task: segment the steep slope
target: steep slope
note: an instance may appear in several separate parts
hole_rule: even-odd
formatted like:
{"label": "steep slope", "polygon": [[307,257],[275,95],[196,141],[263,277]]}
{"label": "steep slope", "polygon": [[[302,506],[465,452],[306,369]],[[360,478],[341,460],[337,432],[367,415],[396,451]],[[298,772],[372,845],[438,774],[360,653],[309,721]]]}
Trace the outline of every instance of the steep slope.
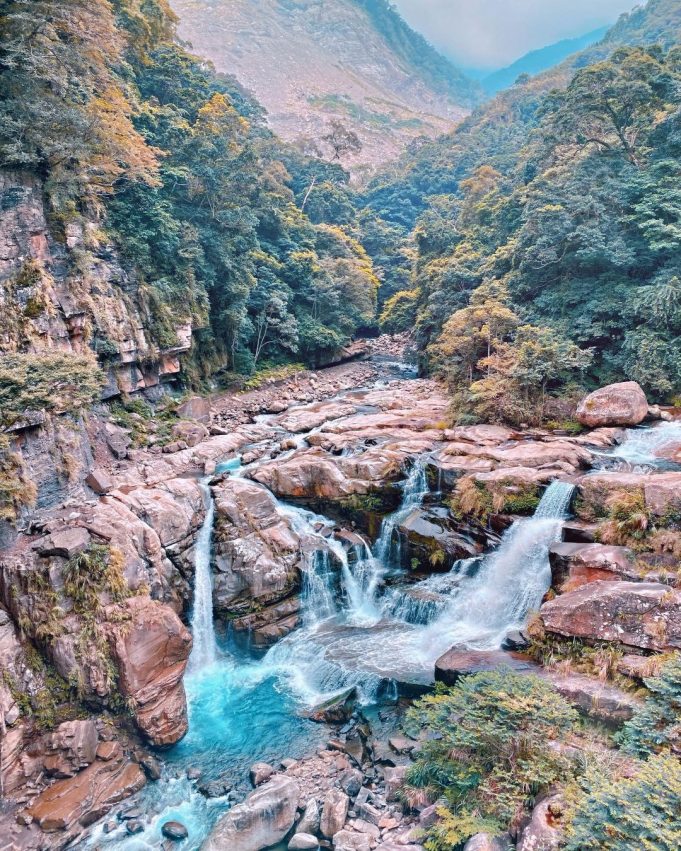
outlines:
{"label": "steep slope", "polygon": [[601,41],[570,57],[559,65],[498,94],[458,125],[452,132],[403,155],[399,162],[389,165],[371,182],[365,201],[385,219],[404,228],[412,228],[420,214],[428,208],[428,197],[457,192],[460,181],[467,177],[481,164],[490,164],[504,175],[513,169],[530,133],[537,124],[537,111],[548,93],[555,89],[564,89],[579,69],[607,58],[617,47],[659,44],[666,48],[681,42],[681,2],[677,0],[650,0],[646,5],[622,16]]}
{"label": "steep slope", "polygon": [[529,52],[510,65],[482,78],[482,86],[488,94],[492,95],[514,84],[518,77],[522,74],[535,75],[553,67],[563,61],[572,54],[579,52],[602,40],[608,31],[608,27],[602,27],[579,37],[563,40],[540,49]]}
{"label": "steep slope", "polygon": [[268,111],[270,126],[286,140],[309,139],[318,143],[330,119],[339,119],[358,134],[363,144],[363,151],[349,161],[355,166],[380,163],[400,152],[408,141],[422,134],[434,136],[450,129],[453,123],[467,113],[479,97],[480,89],[409,28],[384,0],[212,0],[173,0],[173,6],[180,18],[180,35],[191,43],[195,51],[211,60],[218,70],[235,74],[258,98]]}

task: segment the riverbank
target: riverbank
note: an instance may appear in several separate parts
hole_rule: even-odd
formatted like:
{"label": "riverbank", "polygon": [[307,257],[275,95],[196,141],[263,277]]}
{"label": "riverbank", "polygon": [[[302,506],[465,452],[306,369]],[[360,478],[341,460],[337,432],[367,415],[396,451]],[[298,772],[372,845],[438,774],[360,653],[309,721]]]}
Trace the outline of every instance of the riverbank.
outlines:
{"label": "riverbank", "polygon": [[[520,432],[496,426],[447,427],[448,401],[435,381],[403,378],[385,355],[371,363],[346,364],[326,379],[311,375],[239,400],[249,421],[225,434],[215,420],[234,408],[234,397],[215,399],[212,418],[197,403],[183,427],[193,446],[150,444],[108,456],[91,482],[100,492],[37,513],[2,557],[7,657],[14,686],[3,693],[8,732],[2,757],[12,805],[7,823],[17,847],[58,847],[83,838],[94,814],[117,816],[106,835],[100,823],[97,843],[160,841],[160,825],[174,814],[192,828],[188,848],[200,843],[221,815],[246,795],[248,770],[255,760],[304,759],[312,741],[327,754],[349,753],[345,718],[333,732],[300,717],[339,692],[352,692],[357,705],[390,702],[433,685],[435,670],[444,681],[511,660],[499,648],[527,646],[522,631],[531,612],[538,610],[544,634],[561,640],[583,624],[579,639],[615,641],[616,612],[642,594],[653,603],[645,617],[633,610],[626,632],[627,655],[646,659],[675,647],[678,611],[673,555],[657,549],[656,539],[638,549],[594,543],[599,528],[610,521],[606,502],[621,489],[639,492],[653,532],[665,523],[679,491],[678,453],[681,442],[674,428],[660,440],[658,427],[630,432],[609,425],[574,435],[538,430]],[[21,691],[34,700],[49,673],[79,681],[87,705],[119,725],[129,723],[113,702],[112,670],[131,714],[130,738],[96,729],[95,756],[46,772],[50,754],[69,752],[71,737],[86,733],[79,720],[60,721],[68,701],[50,722],[60,736],[43,732],[17,702]],[[105,585],[97,586],[96,652],[82,654],[88,627],[79,600],[64,592],[64,576],[97,553],[110,566],[112,552],[125,586],[107,570]],[[565,699],[603,721],[603,705],[618,723],[632,710],[626,693],[583,676],[553,679]],[[381,797],[395,750],[365,730],[362,787]],[[183,676],[192,643],[182,621],[194,632],[215,624],[222,648],[216,665]],[[210,569],[212,617],[196,619],[197,565]],[[82,773],[116,780],[104,789],[96,809],[83,793]],[[188,733],[173,750],[158,752],[164,771],[147,770],[140,732],[151,745],[172,745]],[[38,647],[51,667],[30,680],[25,661],[29,646]],[[143,820],[118,803],[147,782]],[[66,629],[60,629],[40,602],[59,601]],[[120,763],[107,762],[101,741],[121,742]],[[368,829],[370,847],[389,847],[397,835],[384,836]],[[563,499],[543,517],[555,481],[562,482]],[[399,821],[407,835],[420,816],[407,808]],[[208,544],[197,543],[214,507]],[[192,761],[200,763],[202,777],[187,776]],[[172,635],[173,654],[157,653]],[[572,503],[578,521],[563,522]],[[36,757],[30,763],[20,757],[28,747]],[[452,644],[461,651],[439,662]],[[314,398],[294,401],[296,391]],[[521,663],[534,671],[536,658]]]}

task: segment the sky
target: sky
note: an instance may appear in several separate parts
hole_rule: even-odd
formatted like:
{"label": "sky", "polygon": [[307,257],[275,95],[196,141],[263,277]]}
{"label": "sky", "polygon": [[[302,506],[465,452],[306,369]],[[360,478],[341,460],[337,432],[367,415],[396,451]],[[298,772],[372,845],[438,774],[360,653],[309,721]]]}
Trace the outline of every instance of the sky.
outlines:
{"label": "sky", "polygon": [[412,27],[423,34],[429,41],[463,68],[493,70],[504,67],[531,50],[543,47],[565,38],[576,37],[615,21],[620,14],[643,2],[634,0],[395,0],[396,6]]}

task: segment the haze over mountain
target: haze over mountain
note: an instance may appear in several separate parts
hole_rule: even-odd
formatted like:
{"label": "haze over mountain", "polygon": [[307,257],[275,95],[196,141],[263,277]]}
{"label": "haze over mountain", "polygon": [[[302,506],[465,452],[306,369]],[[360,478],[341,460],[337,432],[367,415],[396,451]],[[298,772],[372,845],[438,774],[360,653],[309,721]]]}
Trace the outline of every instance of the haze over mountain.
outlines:
{"label": "haze over mountain", "polygon": [[173,6],[180,18],[180,36],[189,41],[197,53],[211,60],[218,70],[234,74],[267,109],[270,126],[285,140],[309,139],[319,141],[330,119],[339,119],[359,134],[364,148],[352,165],[380,163],[397,154],[409,140],[423,134],[434,136],[451,128],[480,99],[481,89],[431,47],[422,36],[413,31],[385,0],[181,0],[173,0]]}
{"label": "haze over mountain", "polygon": [[487,94],[494,94],[513,84],[521,74],[535,75],[556,65],[572,54],[576,53],[600,41],[608,31],[608,27],[601,27],[577,38],[565,39],[537,50],[529,52],[510,65],[482,78],[481,83]]}

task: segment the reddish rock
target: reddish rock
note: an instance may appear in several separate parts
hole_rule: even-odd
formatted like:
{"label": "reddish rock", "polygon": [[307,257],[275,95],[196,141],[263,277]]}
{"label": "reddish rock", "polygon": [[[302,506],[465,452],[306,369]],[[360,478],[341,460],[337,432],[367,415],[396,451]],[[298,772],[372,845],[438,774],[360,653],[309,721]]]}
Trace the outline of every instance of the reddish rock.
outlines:
{"label": "reddish rock", "polygon": [[580,479],[579,486],[581,491],[589,498],[595,494],[603,499],[619,491],[643,490],[646,507],[655,515],[662,516],[672,509],[681,508],[681,473],[677,472],[647,473],[627,473],[619,472],[601,472],[592,474]]}
{"label": "reddish rock", "polygon": [[182,421],[175,424],[172,428],[172,437],[176,440],[185,443],[187,447],[194,447],[209,437],[208,429],[200,422]]}
{"label": "reddish rock", "polygon": [[90,535],[86,529],[79,527],[72,527],[54,533],[36,542],[33,548],[42,556],[58,556],[69,559],[86,549],[90,545],[91,539]]}
{"label": "reddish rock", "polygon": [[606,581],[639,579],[639,574],[634,553],[629,548],[597,544],[560,543],[550,546],[549,555],[552,572],[552,585],[561,591],[565,585],[570,590],[593,581]]}
{"label": "reddish rock", "polygon": [[44,762],[45,769],[49,774],[59,777],[70,777],[94,761],[98,751],[98,735],[94,720],[77,720],[61,723],[55,731],[46,738],[45,748],[47,752]]}
{"label": "reddish rock", "polygon": [[132,700],[136,722],[143,733],[157,746],[174,744],[184,736],[187,730],[187,714],[186,699],[182,680],[191,648],[191,635],[175,613],[167,606],[141,596],[126,600],[123,620],[111,626],[111,642],[114,658],[119,671],[119,680],[122,697]]}
{"label": "reddish rock", "polygon": [[114,488],[114,483],[112,477],[104,470],[100,468],[94,468],[89,473],[85,480],[86,484],[98,495],[106,494]]}
{"label": "reddish rock", "polygon": [[681,648],[681,592],[657,583],[604,582],[597,581],[560,596],[542,606],[540,612],[541,618],[547,631],[570,637],[576,637],[594,641],[610,641],[644,649],[663,651]]}
{"label": "reddish rock", "polygon": [[176,410],[177,414],[182,418],[190,420],[195,420],[206,425],[210,423],[211,416],[210,399],[203,397],[195,396],[186,400],[179,405]]}
{"label": "reddish rock", "polygon": [[584,715],[612,726],[618,726],[631,718],[640,705],[640,701],[630,693],[614,686],[589,677],[578,675],[561,676],[553,672],[541,672],[553,684],[556,689],[570,704]]}
{"label": "reddish rock", "polygon": [[528,657],[518,652],[497,650],[493,651],[467,650],[455,647],[443,654],[435,663],[435,679],[448,685],[454,685],[460,677],[503,668],[509,668],[515,672],[528,673],[533,673],[539,670],[539,666]]}
{"label": "reddish rock", "polygon": [[145,784],[145,776],[137,764],[126,762],[121,755],[119,759],[106,762],[96,761],[73,777],[57,781],[38,796],[28,809],[28,813],[44,831],[50,832],[70,829],[76,825],[87,826],[105,815],[114,805],[140,790]]}
{"label": "reddish rock", "polygon": [[648,404],[645,394],[640,385],[635,382],[622,382],[604,387],[590,394],[581,401],[577,409],[576,418],[581,424],[591,428],[606,426],[635,426],[642,422],[648,415]]}

